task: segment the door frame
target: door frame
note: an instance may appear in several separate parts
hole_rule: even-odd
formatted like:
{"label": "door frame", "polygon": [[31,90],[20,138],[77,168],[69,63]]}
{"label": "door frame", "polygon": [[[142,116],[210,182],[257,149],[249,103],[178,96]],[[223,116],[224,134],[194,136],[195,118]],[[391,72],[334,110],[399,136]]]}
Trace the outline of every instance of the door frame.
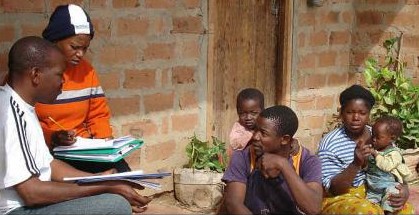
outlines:
{"label": "door frame", "polygon": [[[278,34],[278,46],[284,49],[278,49],[278,60],[277,58],[278,66],[277,77],[281,77],[276,79],[276,96],[275,103],[290,106],[291,104],[291,81],[293,48],[293,19],[294,1],[285,0],[285,1],[280,0],[283,5],[284,6],[279,8],[278,16],[279,22],[279,26],[278,31],[283,32],[282,34]],[[214,103],[215,78],[214,65],[214,55],[215,51],[214,44],[215,44],[214,37],[214,26],[216,23],[217,18],[216,3],[217,0],[208,0],[208,36],[207,69],[207,76],[206,113],[206,136],[209,140],[211,136],[215,136],[213,126],[215,121],[214,116],[215,116],[213,107]],[[277,0],[270,0],[275,1]]]}

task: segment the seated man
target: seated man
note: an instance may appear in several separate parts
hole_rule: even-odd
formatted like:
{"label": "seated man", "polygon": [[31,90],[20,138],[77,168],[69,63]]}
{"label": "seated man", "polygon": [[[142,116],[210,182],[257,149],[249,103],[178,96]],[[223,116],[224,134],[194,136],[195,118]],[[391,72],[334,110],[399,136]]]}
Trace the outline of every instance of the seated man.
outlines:
{"label": "seated man", "polygon": [[[293,136],[296,132],[298,127],[298,119],[295,113],[289,108],[285,106],[273,106],[262,111],[256,121],[256,125],[255,132],[252,138],[252,145],[248,146],[243,150],[234,152],[230,164],[223,177],[223,181],[227,183],[224,202],[220,213],[238,214],[319,214],[321,207],[322,196],[321,173],[321,164],[319,159],[313,155],[305,148],[301,146]],[[258,166],[254,169],[251,167]]]}
{"label": "seated man", "polygon": [[130,214],[144,211],[149,199],[138,194],[134,189],[134,184],[114,181],[95,183],[87,185],[81,185],[63,182],[63,177],[71,177],[93,175],[75,169],[61,161],[52,158],[45,143],[42,131],[34,109],[35,103],[40,102],[46,103],[53,102],[60,93],[63,82],[63,73],[66,65],[64,57],[58,48],[51,43],[41,38],[32,36],[20,39],[13,45],[9,53],[9,73],[7,85],[0,87],[0,205],[0,214],[116,214]]}

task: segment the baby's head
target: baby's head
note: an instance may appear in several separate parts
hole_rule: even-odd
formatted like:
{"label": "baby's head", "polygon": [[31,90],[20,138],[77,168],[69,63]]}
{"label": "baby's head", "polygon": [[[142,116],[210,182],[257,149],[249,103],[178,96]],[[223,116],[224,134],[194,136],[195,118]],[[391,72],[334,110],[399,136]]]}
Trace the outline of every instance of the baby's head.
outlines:
{"label": "baby's head", "polygon": [[239,123],[247,129],[252,131],[255,127],[256,120],[261,111],[264,109],[264,94],[257,89],[253,88],[247,88],[239,92],[237,98],[237,102],[236,106],[238,115],[239,117]]}
{"label": "baby's head", "polygon": [[373,145],[376,150],[382,150],[384,149],[393,143],[398,138],[399,138],[402,133],[403,126],[401,121],[397,118],[392,116],[383,116],[376,120],[373,126],[372,131],[372,135]]}

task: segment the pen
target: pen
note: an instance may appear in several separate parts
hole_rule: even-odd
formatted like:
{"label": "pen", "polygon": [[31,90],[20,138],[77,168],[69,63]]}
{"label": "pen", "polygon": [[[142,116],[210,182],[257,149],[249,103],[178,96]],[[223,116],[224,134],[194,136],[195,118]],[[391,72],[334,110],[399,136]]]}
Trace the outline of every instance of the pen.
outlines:
{"label": "pen", "polygon": [[50,120],[59,127],[63,130],[68,130],[65,128],[51,117],[49,115],[48,118]]}

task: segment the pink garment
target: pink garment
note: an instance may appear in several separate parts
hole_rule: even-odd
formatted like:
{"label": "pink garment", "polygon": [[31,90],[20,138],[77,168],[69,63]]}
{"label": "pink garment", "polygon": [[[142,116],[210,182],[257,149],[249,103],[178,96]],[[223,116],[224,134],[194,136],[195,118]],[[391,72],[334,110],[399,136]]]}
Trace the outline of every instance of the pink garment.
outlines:
{"label": "pink garment", "polygon": [[244,149],[247,144],[250,140],[252,138],[253,132],[248,130],[238,122],[235,122],[230,133],[230,145],[233,150],[240,150]]}

